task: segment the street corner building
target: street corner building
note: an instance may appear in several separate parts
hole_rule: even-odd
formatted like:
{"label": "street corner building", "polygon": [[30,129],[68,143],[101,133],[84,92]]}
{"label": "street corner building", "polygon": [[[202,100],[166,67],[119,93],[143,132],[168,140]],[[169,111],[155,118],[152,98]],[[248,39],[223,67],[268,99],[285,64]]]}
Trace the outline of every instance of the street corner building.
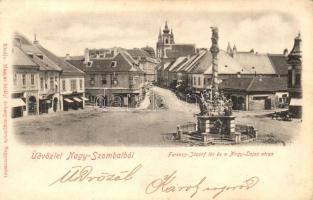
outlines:
{"label": "street corner building", "polygon": [[84,72],[65,61],[40,45],[35,36],[34,41],[30,42],[26,37],[19,33],[15,33],[13,37],[14,43],[12,51],[13,57],[13,81],[12,104],[12,117],[19,117],[25,115],[35,115],[60,111],[66,111],[70,109],[83,109],[85,105],[84,80]]}
{"label": "street corner building", "polygon": [[158,63],[156,59],[153,58],[154,52],[149,48],[151,52],[140,49],[127,50],[122,48],[109,48],[107,49],[85,49],[85,55],[74,57],[67,56],[66,60],[79,68],[85,72],[85,84],[86,96],[89,100],[90,104],[102,107],[103,106],[128,107],[138,107],[145,95],[145,83],[154,81],[155,77],[155,67]]}
{"label": "street corner building", "polygon": [[289,108],[290,114],[291,112],[293,116],[298,118],[302,118],[302,86],[301,82],[302,72],[302,56],[301,45],[302,39],[301,41],[301,36],[300,34],[295,38],[294,43],[294,45],[288,57],[289,68],[288,69],[288,91],[290,98],[289,104]]}

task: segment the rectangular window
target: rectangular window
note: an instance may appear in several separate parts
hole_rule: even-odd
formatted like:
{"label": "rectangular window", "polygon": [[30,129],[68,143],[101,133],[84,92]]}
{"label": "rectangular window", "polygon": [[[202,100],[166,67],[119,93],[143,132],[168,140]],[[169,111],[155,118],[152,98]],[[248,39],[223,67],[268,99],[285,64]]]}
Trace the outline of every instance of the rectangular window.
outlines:
{"label": "rectangular window", "polygon": [[118,85],[118,81],[117,76],[118,75],[115,74],[111,75],[111,85],[116,86]]}
{"label": "rectangular window", "polygon": [[296,74],[295,81],[295,85],[298,87],[302,86],[301,85],[301,74]]}
{"label": "rectangular window", "polygon": [[207,83],[206,82],[206,78],[202,79],[205,81],[203,81],[204,87]]}
{"label": "rectangular window", "polygon": [[198,85],[202,84],[201,83],[201,80],[199,76],[198,78]]}
{"label": "rectangular window", "polygon": [[117,65],[117,61],[112,61],[111,63],[111,67],[116,67]]}
{"label": "rectangular window", "polygon": [[196,77],[193,77],[193,84],[196,85]]}
{"label": "rectangular window", "polygon": [[64,80],[62,80],[62,91],[66,91],[66,81]]}
{"label": "rectangular window", "polygon": [[95,85],[95,75],[90,75],[90,85],[93,85],[91,86]]}
{"label": "rectangular window", "polygon": [[22,74],[22,85],[25,86],[26,84],[26,74]]}
{"label": "rectangular window", "polygon": [[80,90],[83,90],[83,80],[81,78],[79,81],[79,86]]}
{"label": "rectangular window", "polygon": [[292,71],[290,68],[288,71],[288,87],[291,88],[292,86]]}
{"label": "rectangular window", "polygon": [[17,84],[17,75],[18,74],[14,73],[13,80],[14,86],[18,85]]}
{"label": "rectangular window", "polygon": [[102,83],[103,85],[107,84],[106,75],[102,75]]}
{"label": "rectangular window", "polygon": [[44,86],[44,81],[43,77],[40,77],[40,89],[43,90]]}
{"label": "rectangular window", "polygon": [[52,77],[50,77],[50,90],[53,90],[54,88],[54,78]]}
{"label": "rectangular window", "polygon": [[76,83],[76,79],[72,79],[71,82],[71,91],[76,91],[77,90]]}
{"label": "rectangular window", "polygon": [[35,78],[34,74],[31,74],[31,85],[34,85],[35,83]]}

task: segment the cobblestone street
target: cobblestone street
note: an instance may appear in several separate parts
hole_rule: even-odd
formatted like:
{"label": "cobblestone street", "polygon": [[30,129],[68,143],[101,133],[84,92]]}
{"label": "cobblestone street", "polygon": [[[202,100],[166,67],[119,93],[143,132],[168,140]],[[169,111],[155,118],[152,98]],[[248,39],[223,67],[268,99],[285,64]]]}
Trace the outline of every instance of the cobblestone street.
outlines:
{"label": "cobblestone street", "polygon": [[[178,124],[184,124],[188,122],[196,122],[195,114],[199,112],[195,104],[188,104],[177,99],[171,91],[156,87],[151,88],[152,94],[156,94],[164,99],[165,108],[161,109],[153,110],[153,105],[148,109],[106,108],[104,109],[89,107],[83,110],[56,113],[47,115],[36,116],[14,119],[15,135],[22,143],[39,145],[43,144],[60,145],[104,145],[108,146],[121,145],[158,146],[187,145],[167,140],[168,135],[175,132]],[[297,134],[300,128],[301,123],[297,121],[288,122],[275,120],[265,116],[270,112],[266,111],[253,112],[251,111],[234,112],[237,123],[250,124],[259,130],[259,138],[262,139],[260,143],[290,143]]]}

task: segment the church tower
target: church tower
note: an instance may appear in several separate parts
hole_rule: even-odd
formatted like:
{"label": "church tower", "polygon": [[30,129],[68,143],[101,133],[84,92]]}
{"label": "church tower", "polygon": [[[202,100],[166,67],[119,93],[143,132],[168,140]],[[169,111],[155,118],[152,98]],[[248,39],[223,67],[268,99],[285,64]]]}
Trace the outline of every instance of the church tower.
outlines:
{"label": "church tower", "polygon": [[165,25],[163,31],[160,29],[158,37],[157,46],[156,48],[157,52],[157,58],[163,58],[164,56],[164,48],[173,44],[175,44],[174,36],[172,28],[171,31],[168,26],[167,22],[166,20]]}

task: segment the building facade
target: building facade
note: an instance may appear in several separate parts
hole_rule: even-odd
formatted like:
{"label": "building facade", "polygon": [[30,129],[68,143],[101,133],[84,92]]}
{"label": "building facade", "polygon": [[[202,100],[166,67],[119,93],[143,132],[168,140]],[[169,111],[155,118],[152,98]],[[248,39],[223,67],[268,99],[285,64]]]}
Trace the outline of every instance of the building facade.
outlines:
{"label": "building facade", "polygon": [[141,49],[137,48],[131,49],[126,50],[129,54],[134,60],[138,61],[140,69],[144,72],[144,78],[145,82],[155,82],[156,80],[156,68],[160,62],[154,57],[153,56],[155,55],[154,51],[152,47],[146,47]]}
{"label": "building facade", "polygon": [[302,116],[302,86],[301,82],[302,72],[302,56],[301,45],[302,39],[301,41],[301,36],[300,34],[295,38],[294,43],[294,45],[288,57],[289,68],[288,69],[288,91],[290,98],[289,106],[289,110],[293,115],[294,117],[301,118]]}
{"label": "building facade", "polygon": [[18,47],[14,46],[12,51],[13,57],[13,83],[11,104],[12,112],[11,114],[13,118],[17,117],[21,117],[25,115],[35,115],[39,113],[39,106],[38,102],[39,96],[39,90],[38,83],[39,75],[38,71],[39,67]]}
{"label": "building facade", "polygon": [[[36,76],[31,76],[31,84],[34,80],[38,91],[36,96],[29,97],[29,102],[32,102],[32,106],[28,105],[26,99],[26,110],[34,110],[34,105],[36,105],[36,110],[31,113],[41,114],[66,110],[70,107],[75,109],[80,108],[84,108],[85,103],[84,90],[84,72],[83,72],[72,65],[59,58],[55,55],[40,45],[36,38],[33,43],[25,37],[17,32],[14,36],[14,46],[22,52],[26,57],[29,60],[37,67]],[[66,95],[62,83],[71,82],[72,80],[73,90],[68,90],[72,96],[66,97]],[[70,106],[65,105],[64,100],[66,101],[67,98]],[[13,55],[14,59],[18,56]],[[74,88],[74,79],[76,83]],[[16,77],[14,73],[12,77]]]}
{"label": "building facade", "polygon": [[145,81],[144,72],[140,67],[140,63],[131,56],[126,50],[119,48],[114,48],[110,49],[92,50],[85,49],[85,58],[79,61],[68,59],[68,62],[81,68],[85,73],[85,84],[86,96],[93,105],[102,106],[134,107],[138,106],[142,99],[144,94],[144,85]]}
{"label": "building facade", "polygon": [[221,87],[226,97],[232,100],[234,110],[269,110],[274,109],[281,108],[285,107],[288,100],[288,94],[286,85],[287,77],[265,77],[260,76],[256,77],[238,77],[230,78],[226,80],[221,83]]}

